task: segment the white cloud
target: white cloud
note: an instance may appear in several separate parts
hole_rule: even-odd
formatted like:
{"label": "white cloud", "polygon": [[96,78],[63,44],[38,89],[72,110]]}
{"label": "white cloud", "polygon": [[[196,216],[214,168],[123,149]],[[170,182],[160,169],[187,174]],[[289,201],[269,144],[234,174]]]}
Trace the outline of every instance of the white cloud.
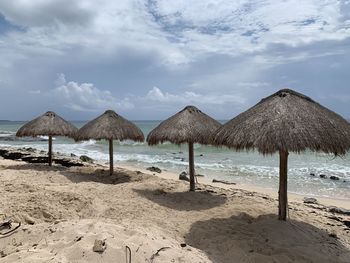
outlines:
{"label": "white cloud", "polygon": [[175,31],[179,37],[192,51],[211,52],[226,54],[238,54],[262,50],[270,44],[284,44],[292,46],[296,46],[317,41],[328,40],[340,40],[350,36],[350,30],[343,18],[340,1],[334,0],[321,1],[317,0],[303,1],[297,4],[293,0],[286,1],[274,0],[236,1],[214,0],[174,1],[170,3],[166,0],[160,0],[152,6],[153,10],[159,17],[158,23],[167,29]]}
{"label": "white cloud", "polygon": [[67,107],[73,110],[78,111],[97,111],[107,109],[131,109],[135,107],[128,98],[118,100],[112,95],[110,91],[106,90],[101,90],[97,88],[91,83],[84,83],[80,84],[73,81],[67,82],[64,74],[60,74],[55,82],[56,87],[52,91],[55,96],[55,99],[63,103]]}
{"label": "white cloud", "polygon": [[134,94],[130,94],[122,99],[118,100],[108,91],[97,89],[92,83],[84,83],[80,84],[73,81],[67,82],[64,75],[60,74],[56,81],[56,87],[52,92],[57,100],[70,109],[76,111],[100,111],[110,108],[119,111],[131,110],[142,111],[146,111],[151,109],[165,113],[182,107],[186,105],[194,105],[204,109],[213,108],[225,108],[228,104],[232,108],[238,108],[246,103],[246,98],[238,95],[228,94],[219,95],[213,92],[204,94],[191,91],[187,91],[180,93],[171,93],[162,91],[159,87],[154,87],[147,92],[145,96],[138,96]]}
{"label": "white cloud", "polygon": [[215,105],[222,105],[228,103],[234,103],[241,104],[245,103],[245,98],[235,95],[226,94],[222,95],[218,95],[215,93],[202,94],[191,91],[186,91],[182,93],[178,94],[173,94],[168,92],[164,92],[157,87],[154,87],[150,90],[149,90],[146,96],[141,98],[142,100],[151,101],[155,101],[166,104],[168,103],[175,104],[184,104]]}
{"label": "white cloud", "polygon": [[239,81],[238,86],[242,87],[251,88],[256,88],[270,86],[271,84],[272,83],[264,82],[240,82]]}

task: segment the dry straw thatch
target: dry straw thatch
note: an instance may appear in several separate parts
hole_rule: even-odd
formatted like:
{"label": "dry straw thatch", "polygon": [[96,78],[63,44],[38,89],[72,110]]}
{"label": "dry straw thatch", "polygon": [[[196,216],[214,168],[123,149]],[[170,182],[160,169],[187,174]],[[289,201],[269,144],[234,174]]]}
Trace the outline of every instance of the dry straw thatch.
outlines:
{"label": "dry straw thatch", "polygon": [[308,149],[315,151],[320,151],[337,155],[344,155],[350,148],[350,124],[339,115],[317,103],[310,98],[304,95],[289,89],[283,89],[265,98],[256,105],[224,124],[216,133],[215,140],[215,145],[224,145],[239,150],[247,150],[255,148],[261,153],[266,154],[271,154],[283,150],[299,153]]}
{"label": "dry straw thatch", "polygon": [[46,136],[61,136],[74,137],[76,132],[77,132],[77,128],[69,122],[65,120],[55,113],[51,111],[49,111],[44,114],[25,124],[17,131],[16,136],[20,137],[29,136],[27,137]]}
{"label": "dry straw thatch", "polygon": [[222,125],[219,122],[207,115],[194,106],[186,106],[185,108],[171,117],[167,119],[162,122],[154,129],[149,133],[147,137],[147,141],[149,145],[153,145],[167,141],[176,144],[188,143],[188,142],[204,144],[210,144],[215,131]]}
{"label": "dry straw thatch", "polygon": [[78,142],[78,140],[87,140],[92,139],[99,140],[104,139],[109,141],[110,165],[110,174],[114,173],[113,172],[113,140],[118,140],[122,141],[127,139],[137,141],[144,142],[144,136],[141,130],[133,123],[127,120],[113,111],[112,110],[108,110],[98,117],[84,125],[77,133],[75,138]]}
{"label": "dry straw thatch", "polygon": [[268,154],[279,152],[280,156],[280,180],[279,203],[279,219],[286,220],[287,195],[287,168],[288,152],[295,152],[299,153],[308,149],[312,151],[320,151],[337,155],[344,155],[350,148],[350,125],[347,121],[337,114],[314,101],[310,98],[304,95],[289,89],[283,89],[262,100],[256,105],[229,121],[218,129],[214,140],[214,144],[219,145],[224,145],[237,150],[247,150],[255,148],[261,153]]}
{"label": "dry straw thatch", "polygon": [[193,106],[188,106],[176,114],[162,122],[148,134],[147,139],[148,145],[153,145],[167,141],[176,144],[188,143],[189,147],[189,162],[190,184],[190,190],[195,191],[194,169],[193,143],[208,144],[212,143],[214,133],[221,125],[220,123]]}
{"label": "dry straw thatch", "polygon": [[144,136],[141,130],[133,123],[127,120],[113,111],[114,110],[106,110],[103,114],[91,121],[86,124],[81,128],[79,130],[76,136],[76,140],[87,140],[92,139],[99,140],[103,139],[108,140],[119,140],[121,141],[129,139],[131,140],[143,142],[144,140]]}
{"label": "dry straw thatch", "polygon": [[27,137],[45,136],[49,136],[49,142],[48,162],[51,167],[52,163],[52,136],[61,136],[74,137],[78,129],[73,125],[65,120],[55,113],[51,111],[49,111],[44,114],[29,122],[24,125],[17,131],[16,136],[20,137],[29,136]]}

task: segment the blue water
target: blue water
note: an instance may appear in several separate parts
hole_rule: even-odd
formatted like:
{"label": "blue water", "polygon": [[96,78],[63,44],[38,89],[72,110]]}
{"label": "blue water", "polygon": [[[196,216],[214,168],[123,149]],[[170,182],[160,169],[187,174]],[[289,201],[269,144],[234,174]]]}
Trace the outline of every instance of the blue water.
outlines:
{"label": "blue water", "polygon": [[[218,148],[211,146],[205,146],[195,144],[195,164],[196,172],[204,175],[210,179],[222,179],[235,182],[239,185],[249,185],[278,190],[279,155],[263,156],[256,152],[237,152],[224,148]],[[339,198],[346,199],[350,198],[350,155],[334,158],[333,156],[320,153],[307,152],[300,154],[289,154],[288,186],[290,192],[306,195]],[[188,169],[188,163],[187,145],[178,146],[167,143],[162,145],[149,147],[146,143],[137,143],[130,141],[119,142],[114,141],[114,160],[116,164],[120,163],[140,167],[157,166],[163,169],[179,173]],[[85,154],[99,161],[108,162],[108,144],[104,141],[89,141],[76,143],[71,139],[57,136],[54,140],[53,150],[63,153],[81,155]],[[15,133],[24,122],[16,122],[0,121],[0,146],[27,147],[32,147],[42,150],[47,150],[47,138],[43,137],[37,138],[16,138]],[[135,121],[134,123],[139,126],[146,136],[152,129],[158,125],[160,121]],[[318,174],[334,175],[340,177],[339,182],[328,179],[321,179]],[[81,127],[85,122],[73,122],[77,127]],[[316,177],[309,174],[315,173]]]}

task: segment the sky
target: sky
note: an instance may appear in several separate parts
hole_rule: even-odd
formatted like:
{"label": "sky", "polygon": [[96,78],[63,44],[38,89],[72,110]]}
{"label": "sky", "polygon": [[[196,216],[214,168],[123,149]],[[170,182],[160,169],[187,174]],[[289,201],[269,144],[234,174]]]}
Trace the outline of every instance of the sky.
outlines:
{"label": "sky", "polygon": [[177,112],[187,105],[194,105],[216,119],[230,119],[257,103],[263,98],[283,88],[289,88],[309,96],[318,102],[345,117],[350,119],[350,0],[278,0],[175,0],[120,0],[116,1],[104,0],[0,0],[0,119],[19,120],[29,120],[51,109],[67,120],[88,120],[101,114],[107,109],[112,109],[126,118],[133,120],[161,120]]}

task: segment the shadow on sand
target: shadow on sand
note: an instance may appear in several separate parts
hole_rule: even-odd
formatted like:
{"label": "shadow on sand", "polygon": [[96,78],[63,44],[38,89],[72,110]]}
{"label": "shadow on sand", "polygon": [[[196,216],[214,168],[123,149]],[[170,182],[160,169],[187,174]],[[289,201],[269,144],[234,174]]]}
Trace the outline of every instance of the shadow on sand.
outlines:
{"label": "shadow on sand", "polygon": [[5,167],[5,169],[16,170],[32,170],[40,172],[41,171],[64,171],[68,169],[67,167],[64,167],[60,165],[56,165],[50,166],[48,164],[40,163],[25,163],[27,164],[10,165]]}
{"label": "shadow on sand", "polygon": [[38,172],[46,172],[44,171],[58,172],[63,175],[73,183],[90,182],[94,182],[108,184],[118,184],[130,182],[140,181],[143,179],[142,175],[136,174],[127,173],[122,170],[117,169],[111,176],[108,169],[99,169],[88,167],[81,167],[69,168],[61,166],[50,166],[43,164],[22,164],[18,165],[7,166],[6,169],[23,170],[34,170]]}
{"label": "shadow on sand", "polygon": [[307,223],[293,220],[285,222],[277,220],[277,216],[272,214],[264,215],[254,218],[244,212],[237,216],[233,216],[229,218],[216,218],[205,221],[199,221],[192,224],[189,233],[185,236],[186,243],[205,252],[212,261],[217,263],[242,262],[326,262],[350,262],[350,251],[336,238],[332,237],[325,231]]}
{"label": "shadow on sand", "polygon": [[183,211],[204,210],[219,206],[226,202],[226,196],[215,195],[208,192],[188,192],[167,192],[162,189],[153,190],[143,189],[132,189],[140,195],[162,206],[177,210]]}
{"label": "shadow on sand", "polygon": [[137,181],[138,181],[142,180],[137,176],[131,176],[130,174],[120,170],[114,171],[115,172],[111,175],[110,176],[109,170],[103,169],[94,169],[93,171],[89,170],[87,171],[83,169],[79,169],[79,171],[65,171],[61,173],[68,179],[74,183],[89,182],[94,182],[106,184],[119,184]]}

